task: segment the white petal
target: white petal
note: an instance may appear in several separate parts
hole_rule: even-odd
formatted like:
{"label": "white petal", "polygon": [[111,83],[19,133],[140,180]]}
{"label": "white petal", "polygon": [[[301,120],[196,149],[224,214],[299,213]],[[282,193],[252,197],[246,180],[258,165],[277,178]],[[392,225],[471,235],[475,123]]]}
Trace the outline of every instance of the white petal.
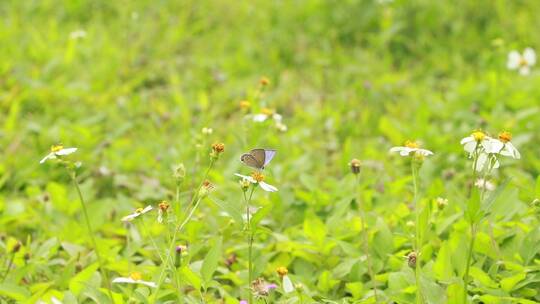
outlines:
{"label": "white petal", "polygon": [[519,71],[520,75],[526,76],[530,74],[530,67],[528,66],[523,66],[519,68]]}
{"label": "white petal", "polygon": [[53,159],[57,157],[53,154],[55,153],[50,153],[47,155],[42,159],[41,159],[39,163],[41,164],[48,160],[49,159]]}
{"label": "white petal", "polygon": [[486,137],[481,143],[486,153],[493,153],[497,154],[500,153],[504,146],[504,144],[500,140],[488,137]]}
{"label": "white petal", "polygon": [[152,210],[154,208],[150,205],[149,205],[143,209],[140,213],[141,214],[147,213],[148,212]]}
{"label": "white petal", "polygon": [[113,279],[112,283],[136,283],[134,282],[136,281],[131,278],[121,277],[120,277]]}
{"label": "white petal", "polygon": [[68,155],[75,152],[76,150],[77,152],[77,148],[66,148],[62,149],[56,152],[54,152],[54,154],[62,156],[64,155]]}
{"label": "white petal", "polygon": [[411,152],[417,150],[409,147],[397,146],[398,147],[393,147],[388,151],[393,152],[400,152],[398,153],[402,156],[408,156]]}
{"label": "white petal", "polygon": [[507,68],[513,70],[518,68],[520,64],[521,58],[521,54],[520,56],[519,52],[514,50],[515,51],[511,51],[508,55]]}
{"label": "white petal", "polygon": [[253,177],[249,176],[242,175],[237,173],[233,174],[235,175],[249,181],[251,183],[257,183],[255,179]]}
{"label": "white petal", "polygon": [[132,221],[132,220],[140,215],[140,213],[133,213],[131,214],[130,214],[126,216],[124,216],[121,220],[121,221],[126,222]]}
{"label": "white petal", "polygon": [[536,62],[536,55],[535,51],[531,48],[527,48],[524,50],[523,57],[527,63],[528,66],[531,66],[535,64]]}
{"label": "white petal", "polygon": [[475,141],[469,141],[471,142],[466,142],[463,147],[464,147],[464,150],[469,153],[473,153],[475,150],[477,146],[477,142]]}
{"label": "white petal", "polygon": [[418,149],[417,148],[416,153],[422,154],[420,155],[427,156],[435,154],[431,151],[426,149]]}
{"label": "white petal", "polygon": [[277,192],[278,190],[277,188],[271,185],[264,182],[259,182],[259,184],[263,190],[267,191],[268,192]]}
{"label": "white petal", "polygon": [[294,291],[294,287],[292,283],[292,282],[288,276],[289,275],[285,275],[284,277],[283,275],[283,282],[282,280],[283,285],[283,289],[285,293],[289,293]]}
{"label": "white petal", "polygon": [[253,119],[254,122],[264,122],[268,117],[268,115],[264,114],[257,114],[255,115],[254,115],[252,119]]}
{"label": "white petal", "polygon": [[281,115],[277,113],[276,113],[272,115],[273,120],[277,122],[281,122],[282,120],[282,115]]}
{"label": "white petal", "polygon": [[488,157],[488,155],[484,153],[481,153],[478,157],[476,163],[476,168],[474,168],[474,161],[473,164],[473,169],[475,169],[477,171],[482,171],[487,161]]}
{"label": "white petal", "polygon": [[142,281],[136,281],[136,283],[140,284],[145,285],[152,288],[157,288],[157,284],[154,282],[144,281],[140,280]]}
{"label": "white petal", "polygon": [[520,159],[521,156],[520,153],[511,142],[507,142],[504,146],[504,149],[499,153],[502,155],[511,157],[516,159]]}
{"label": "white petal", "polygon": [[469,136],[464,138],[460,141],[460,145],[461,143],[462,145],[470,142],[474,142],[475,140],[473,136]]}

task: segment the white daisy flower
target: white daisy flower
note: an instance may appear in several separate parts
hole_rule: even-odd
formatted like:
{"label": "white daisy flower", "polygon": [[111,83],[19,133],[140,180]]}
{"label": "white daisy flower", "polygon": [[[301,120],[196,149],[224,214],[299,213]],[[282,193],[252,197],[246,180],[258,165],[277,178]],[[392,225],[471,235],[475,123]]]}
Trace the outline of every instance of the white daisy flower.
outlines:
{"label": "white daisy flower", "polygon": [[69,36],[70,39],[76,40],[85,38],[87,34],[86,31],[82,30],[77,30],[72,32],[71,32]]}
{"label": "white daisy flower", "polygon": [[129,277],[120,277],[116,278],[111,282],[116,283],[139,284],[145,285],[152,288],[156,288],[157,286],[158,285],[154,282],[144,281],[142,279],[142,275],[138,272],[132,272]]}
{"label": "white daisy flower", "polygon": [[121,220],[121,221],[126,222],[132,221],[134,219],[139,216],[148,212],[152,210],[154,208],[150,205],[148,205],[148,206],[143,209],[144,208],[137,208],[133,213],[123,217]]}
{"label": "white daisy flower", "polygon": [[511,51],[508,55],[507,68],[511,70],[518,70],[521,75],[529,75],[531,67],[535,65],[536,61],[536,55],[535,51],[531,48],[526,48],[522,54],[515,50]]}
{"label": "white daisy flower", "polygon": [[402,156],[411,156],[415,155],[428,156],[433,155],[433,152],[425,149],[421,149],[418,143],[411,141],[406,141],[404,145],[405,146],[400,146],[392,147],[389,151],[393,153],[393,152],[397,152]]}
{"label": "white daisy flower", "polygon": [[474,185],[479,188],[482,189],[484,189],[488,191],[492,191],[495,190],[495,185],[491,182],[482,178],[476,180]]}
{"label": "white daisy flower", "polygon": [[503,147],[503,143],[498,140],[490,137],[482,131],[477,130],[473,132],[470,136],[463,138],[460,142],[463,146],[465,151],[469,153],[470,157],[478,148],[482,148],[482,152],[489,153],[499,153]]}
{"label": "white daisy flower", "polygon": [[237,176],[242,178],[243,180],[248,182],[252,184],[256,184],[260,185],[262,189],[268,192],[275,192],[279,190],[276,187],[271,185],[264,182],[264,176],[262,173],[258,172],[254,172],[251,176],[247,176],[236,173],[234,174]]}
{"label": "white daisy flower", "polygon": [[278,114],[274,110],[266,108],[261,109],[261,113],[253,115],[252,118],[254,122],[263,122],[267,120],[268,119],[272,119],[277,123],[282,121],[282,115]]}
{"label": "white daisy flower", "polygon": [[521,156],[520,153],[511,142],[512,136],[511,132],[504,131],[498,134],[498,136],[499,140],[503,146],[500,151],[499,153],[502,155],[511,157],[516,159],[520,159]]}
{"label": "white daisy flower", "polygon": [[64,148],[63,145],[53,145],[50,150],[51,152],[42,159],[41,159],[39,163],[41,164],[50,159],[55,159],[59,157],[68,155],[73,153],[77,151],[77,148]]}

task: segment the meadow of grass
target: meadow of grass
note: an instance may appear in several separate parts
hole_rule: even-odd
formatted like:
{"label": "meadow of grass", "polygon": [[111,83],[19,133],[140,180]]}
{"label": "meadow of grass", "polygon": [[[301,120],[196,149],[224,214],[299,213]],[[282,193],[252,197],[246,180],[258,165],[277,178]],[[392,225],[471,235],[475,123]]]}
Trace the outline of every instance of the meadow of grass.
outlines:
{"label": "meadow of grass", "polygon": [[[540,70],[533,65],[528,76],[507,68],[508,53],[540,46],[540,2],[535,0],[505,1],[360,0],[246,1],[200,0],[164,1],[0,0],[0,141],[2,148],[0,163],[0,303],[286,303],[540,303],[540,152],[536,144],[540,137]],[[278,153],[263,171],[265,182],[278,188],[277,192],[264,191],[259,172],[241,163],[240,156],[254,148],[274,148]],[[507,157],[480,145],[486,134],[496,139],[501,131],[509,131],[522,158]],[[415,141],[435,155],[389,153],[391,147],[403,145],[406,140]],[[38,162],[60,144],[78,151]],[[467,153],[459,142],[477,130],[473,152]],[[486,154],[490,161],[477,173],[471,168]],[[234,174],[256,177],[255,183]]]}

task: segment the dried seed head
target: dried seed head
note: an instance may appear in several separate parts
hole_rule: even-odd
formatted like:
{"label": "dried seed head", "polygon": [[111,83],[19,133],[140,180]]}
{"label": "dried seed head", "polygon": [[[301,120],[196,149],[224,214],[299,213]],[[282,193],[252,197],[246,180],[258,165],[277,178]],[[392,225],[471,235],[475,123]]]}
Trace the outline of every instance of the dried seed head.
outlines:
{"label": "dried seed head", "polygon": [[176,165],[173,167],[173,176],[178,182],[182,182],[185,178],[186,174],[186,170],[184,165],[185,164],[181,163]]}
{"label": "dried seed head", "polygon": [[361,162],[357,159],[352,159],[349,164],[351,170],[353,174],[359,174],[361,169]]}
{"label": "dried seed head", "polygon": [[17,241],[12,248],[11,252],[13,253],[17,253],[21,248],[22,247],[22,243],[19,241]]}
{"label": "dried seed head", "polygon": [[417,259],[417,255],[415,251],[411,252],[407,255],[407,260],[408,266],[412,268],[416,268]]}
{"label": "dried seed head", "polygon": [[163,212],[166,212],[170,206],[168,202],[167,201],[163,201],[158,204],[159,209]]}
{"label": "dried seed head", "polygon": [[223,143],[214,143],[212,146],[212,151],[210,154],[210,155],[212,159],[218,159],[220,154],[224,152],[225,146]]}
{"label": "dried seed head", "polygon": [[259,82],[261,86],[266,86],[270,84],[270,80],[266,77],[262,77]]}

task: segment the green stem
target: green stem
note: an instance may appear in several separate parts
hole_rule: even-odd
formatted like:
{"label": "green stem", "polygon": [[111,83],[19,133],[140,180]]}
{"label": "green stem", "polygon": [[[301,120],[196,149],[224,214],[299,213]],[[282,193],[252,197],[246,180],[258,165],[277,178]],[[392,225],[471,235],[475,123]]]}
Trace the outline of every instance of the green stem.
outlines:
{"label": "green stem", "polygon": [[113,296],[111,290],[111,283],[109,279],[108,275],[104,267],[104,264],[102,258],[98,249],[97,243],[94,237],[93,232],[90,221],[86,204],[81,191],[79,185],[75,171],[68,169],[69,173],[77,192],[82,208],[89,236],[97,258],[101,273],[106,282],[107,290],[109,296],[112,302],[114,302]]}
{"label": "green stem", "polygon": [[421,257],[420,248],[421,244],[420,237],[419,221],[418,186],[418,170],[414,157],[411,160],[411,169],[413,180],[414,195],[413,197],[415,217],[415,232],[414,247],[414,251],[416,255],[415,272],[415,281],[417,289],[416,303],[423,303],[423,297],[420,283],[421,261]]}
{"label": "green stem", "polygon": [[366,226],[366,216],[365,212],[364,207],[361,203],[360,186],[360,176],[359,172],[356,176],[356,191],[358,207],[360,211],[362,235],[364,239],[363,243],[364,243],[363,249],[365,254],[368,266],[368,271],[371,281],[375,301],[377,304],[377,292],[371,257],[369,251],[369,237],[368,232]]}
{"label": "green stem", "polygon": [[[204,182],[207,178],[210,171],[212,169],[215,162],[215,158],[211,158],[211,160],[202,180],[193,196],[189,205],[190,207],[195,201],[195,204],[192,208],[190,212],[183,222],[175,227],[174,233],[168,249],[166,259],[159,277],[157,287],[152,298],[151,303],[155,303],[157,299],[157,296],[163,282],[166,270],[169,265],[176,241],[178,234],[189,221],[192,217],[195,211],[198,207],[201,200],[199,197],[199,194]],[[175,271],[174,267],[172,270]]]}
{"label": "green stem", "polygon": [[253,294],[251,291],[251,283],[253,280],[253,276],[252,253],[252,249],[254,236],[254,232],[251,226],[250,210],[250,206],[253,194],[255,189],[255,185],[252,185],[251,191],[248,199],[246,195],[246,191],[243,192],[244,198],[246,205],[246,217],[248,237],[248,296],[250,304],[254,303],[253,300]]}
{"label": "green stem", "polygon": [[476,236],[476,232],[475,225],[474,223],[471,223],[470,229],[471,237],[469,246],[467,254],[466,267],[464,277],[464,288],[463,299],[463,303],[467,303],[468,289],[469,273],[472,257],[473,250]]}

